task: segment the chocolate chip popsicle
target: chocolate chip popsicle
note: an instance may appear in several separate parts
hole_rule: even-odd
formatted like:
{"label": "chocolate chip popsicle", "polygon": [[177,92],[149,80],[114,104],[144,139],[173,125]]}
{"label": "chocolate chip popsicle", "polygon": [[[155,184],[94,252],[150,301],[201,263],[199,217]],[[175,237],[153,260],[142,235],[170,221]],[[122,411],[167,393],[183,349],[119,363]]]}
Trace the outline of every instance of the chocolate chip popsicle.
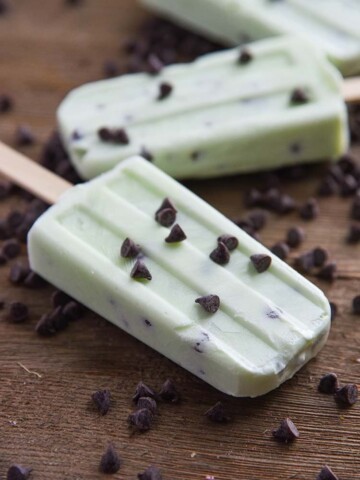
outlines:
{"label": "chocolate chip popsicle", "polygon": [[28,247],[31,268],[54,285],[116,325],[158,351],[216,388],[231,395],[256,397],[270,391],[294,375],[303,365],[317,354],[326,342],[330,326],[330,306],[322,292],[217,211],[166,174],[140,157],[128,159],[111,171],[87,183],[72,188],[66,182],[0,145],[0,170],[46,200],[56,202],[34,225],[29,234]]}
{"label": "chocolate chip popsicle", "polygon": [[296,34],[306,39],[316,47],[321,47],[335,65],[346,75],[360,74],[360,4],[358,0],[141,0],[145,5],[181,24],[210,37],[229,45],[238,45],[245,41],[261,39],[275,35]]}
{"label": "chocolate chip popsicle", "polygon": [[323,55],[301,40],[289,36],[257,42],[246,47],[208,55],[191,64],[167,67],[156,76],[145,74],[128,75],[85,85],[73,91],[65,98],[58,111],[58,122],[64,144],[78,173],[85,179],[90,179],[110,169],[131,155],[140,154],[174,178],[202,178],[257,171],[305,162],[335,159],[348,149],[348,132],[346,108],[342,96],[342,77]]}

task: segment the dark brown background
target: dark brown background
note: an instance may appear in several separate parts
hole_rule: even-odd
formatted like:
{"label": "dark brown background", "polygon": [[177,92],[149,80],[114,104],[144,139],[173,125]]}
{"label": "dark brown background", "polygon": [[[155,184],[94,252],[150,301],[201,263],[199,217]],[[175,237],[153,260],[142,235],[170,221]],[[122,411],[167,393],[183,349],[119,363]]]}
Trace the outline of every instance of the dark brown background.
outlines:
{"label": "dark brown background", "polygon": [[[329,298],[338,303],[340,312],[335,322],[327,345],[320,355],[291,380],[276,391],[262,398],[251,400],[226,397],[155,352],[92,313],[54,338],[42,339],[33,332],[38,317],[50,307],[50,289],[31,291],[11,286],[7,279],[8,267],[0,267],[1,298],[6,301],[19,300],[29,303],[32,318],[24,325],[14,325],[7,322],[6,311],[1,312],[0,333],[0,478],[4,478],[8,466],[14,462],[33,466],[33,479],[46,480],[102,479],[98,469],[99,458],[108,442],[113,440],[124,460],[123,466],[115,478],[132,479],[151,463],[163,468],[164,479],[205,479],[206,475],[213,475],[218,480],[314,479],[321,466],[327,462],[343,480],[360,478],[360,407],[356,406],[348,410],[339,410],[331,397],[318,394],[316,388],[319,377],[327,371],[336,371],[343,381],[360,382],[360,319],[351,314],[351,300],[360,290],[359,247],[347,246],[343,242],[348,222],[349,201],[334,199],[321,201],[321,217],[305,226],[308,239],[303,249],[322,243],[339,263],[340,277],[333,285],[321,284]],[[102,63],[107,58],[118,58],[121,64],[121,40],[135,32],[147,14],[134,0],[85,0],[81,8],[67,8],[62,0],[13,0],[11,13],[0,19],[0,90],[14,95],[17,109],[11,114],[0,116],[0,139],[12,145],[15,126],[25,123],[31,125],[38,138],[38,146],[25,150],[34,159],[38,158],[41,146],[55,126],[54,112],[67,90],[87,81],[101,78]],[[181,406],[161,406],[155,429],[143,435],[130,435],[125,419],[133,407],[130,400],[137,382],[141,379],[157,389],[168,376],[176,381],[184,397]],[[237,178],[189,183],[189,187],[230,217],[241,215],[243,192],[255,178]],[[292,446],[277,445],[271,438],[271,430],[284,416],[290,416],[299,428],[302,437]],[[268,246],[282,238],[288,226],[304,223],[294,214],[282,219],[274,216],[261,237]],[[113,392],[113,404],[108,416],[101,417],[90,407],[89,397],[94,390],[107,387]],[[218,399],[223,400],[233,421],[226,426],[209,424],[201,414]],[[319,171],[310,180],[287,184],[285,189],[301,201],[314,192]],[[5,215],[13,204],[21,204],[19,197],[0,204],[1,216]],[[40,374],[41,378],[24,370],[19,363]]]}

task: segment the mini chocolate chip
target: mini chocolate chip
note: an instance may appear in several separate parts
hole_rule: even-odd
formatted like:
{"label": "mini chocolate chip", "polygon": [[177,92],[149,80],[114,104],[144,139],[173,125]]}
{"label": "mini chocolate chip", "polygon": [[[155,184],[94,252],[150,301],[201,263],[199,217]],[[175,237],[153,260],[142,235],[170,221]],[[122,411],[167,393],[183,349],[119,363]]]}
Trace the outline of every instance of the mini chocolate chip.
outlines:
{"label": "mini chocolate chip", "polygon": [[161,472],[159,468],[154,466],[149,466],[144,472],[140,473],[138,473],[137,478],[140,480],[162,480],[162,477]]}
{"label": "mini chocolate chip", "polygon": [[12,259],[16,257],[20,254],[21,250],[20,242],[16,239],[9,239],[4,242],[2,247],[1,252],[7,259]]}
{"label": "mini chocolate chip", "polygon": [[325,197],[331,196],[336,194],[338,190],[338,185],[336,181],[330,176],[328,176],[324,178],[324,179],[320,184],[317,190],[317,194],[320,196]]}
{"label": "mini chocolate chip", "polygon": [[170,403],[179,403],[180,399],[180,395],[177,390],[174,383],[171,379],[167,379],[162,386],[160,391],[159,393],[159,397],[164,401]]}
{"label": "mini chocolate chip", "polygon": [[340,192],[343,197],[345,197],[352,196],[356,191],[358,187],[358,182],[352,175],[348,174],[344,176],[340,185]]}
{"label": "mini chocolate chip", "polygon": [[196,161],[200,159],[203,154],[201,151],[193,151],[190,155],[191,160]]}
{"label": "mini chocolate chip", "polygon": [[154,160],[154,156],[153,155],[146,147],[142,147],[141,152],[140,150],[140,155],[145,159],[150,162],[152,162]]}
{"label": "mini chocolate chip", "polygon": [[145,408],[137,410],[128,416],[128,423],[133,427],[139,431],[144,432],[148,430],[152,427],[153,418],[153,414],[146,408]]}
{"label": "mini chocolate chip", "polygon": [[296,206],[296,202],[293,198],[286,194],[282,194],[279,198],[277,203],[273,205],[273,209],[276,213],[281,214],[286,214],[290,213],[295,210]]}
{"label": "mini chocolate chip", "polygon": [[46,281],[41,277],[39,275],[32,271],[30,271],[25,278],[23,283],[26,288],[34,289],[38,289],[46,286]]}
{"label": "mini chocolate chip", "polygon": [[130,276],[135,279],[145,279],[150,281],[152,278],[152,276],[150,272],[146,266],[141,260],[137,260],[135,264],[130,273]]}
{"label": "mini chocolate chip", "polygon": [[11,266],[9,274],[9,279],[11,283],[16,284],[21,284],[26,277],[29,273],[29,268],[24,266],[19,263],[16,263]]}
{"label": "mini chocolate chip", "polygon": [[242,48],[239,55],[238,60],[238,61],[241,65],[245,65],[249,63],[253,60],[253,55],[250,50],[246,48]]}
{"label": "mini chocolate chip", "polygon": [[23,303],[19,302],[13,302],[10,304],[9,313],[9,318],[11,322],[16,323],[21,323],[28,319],[29,313],[28,307]]}
{"label": "mini chocolate chip", "polygon": [[96,407],[101,415],[106,415],[108,412],[110,408],[111,400],[111,394],[109,390],[105,389],[106,390],[101,390],[94,392],[91,396],[93,402]]}
{"label": "mini chocolate chip", "polygon": [[[0,94],[0,113],[6,113],[12,110],[13,108],[13,101],[11,97],[9,95],[5,94]],[[1,9],[1,2],[0,4],[0,16],[2,12]]]}
{"label": "mini chocolate chip", "polygon": [[159,86],[159,93],[157,99],[161,101],[169,97],[171,94],[173,90],[173,86],[170,83],[166,82],[162,82]]}
{"label": "mini chocolate chip", "polygon": [[331,317],[331,321],[332,323],[335,319],[337,315],[338,311],[338,305],[333,302],[328,302],[330,303]]}
{"label": "mini chocolate chip", "polygon": [[310,198],[309,200],[299,208],[299,213],[300,217],[304,220],[311,220],[315,218],[319,215],[319,208],[317,200],[314,198]]}
{"label": "mini chocolate chip", "polygon": [[334,394],[337,390],[339,388],[339,384],[337,376],[335,373],[328,373],[321,378],[319,382],[318,387],[319,392],[327,394]]}
{"label": "mini chocolate chip", "polygon": [[62,330],[66,329],[69,323],[69,319],[63,314],[63,307],[57,306],[52,312],[44,314],[40,319],[36,325],[35,330],[39,335],[44,336],[51,336]]}
{"label": "mini chocolate chip", "polygon": [[103,65],[103,69],[104,77],[107,78],[112,78],[118,76],[120,73],[120,69],[118,64],[116,61],[109,59],[111,60],[106,60]]}
{"label": "mini chocolate chip", "polygon": [[245,193],[244,202],[246,208],[251,208],[259,206],[263,203],[264,198],[260,191],[254,188]]}
{"label": "mini chocolate chip", "polygon": [[354,224],[350,226],[346,239],[347,243],[352,244],[356,244],[360,242],[360,224]]}
{"label": "mini chocolate chip", "polygon": [[286,243],[282,242],[278,242],[271,248],[271,252],[276,255],[276,256],[282,260],[284,260],[288,257],[289,251],[289,247]]}
{"label": "mini chocolate chip", "polygon": [[121,246],[120,255],[125,258],[135,258],[140,252],[140,246],[135,243],[134,241],[129,238],[126,238]]}
{"label": "mini chocolate chip", "polygon": [[337,276],[337,267],[336,262],[331,262],[329,263],[323,267],[321,269],[317,274],[318,278],[331,282],[335,280]]}
{"label": "mini chocolate chip", "polygon": [[23,125],[18,127],[15,133],[15,145],[22,147],[23,146],[29,146],[34,144],[35,142],[35,137],[30,128],[31,127],[25,126],[27,125]]}
{"label": "mini chocolate chip", "polygon": [[357,162],[355,158],[351,154],[347,153],[343,155],[342,155],[337,163],[337,164],[340,168],[345,174],[352,174],[357,168]]}
{"label": "mini chocolate chip", "polygon": [[282,420],[279,427],[272,432],[274,438],[280,442],[284,443],[288,443],[293,441],[300,436],[298,430],[295,425],[290,418],[285,418],[287,419]]}
{"label": "mini chocolate chip", "polygon": [[153,398],[149,397],[140,397],[138,401],[137,402],[137,408],[140,409],[147,409],[154,414],[156,414],[155,413],[157,409],[157,404],[155,400]]}
{"label": "mini chocolate chip", "polygon": [[187,238],[185,233],[184,232],[178,224],[175,224],[171,229],[169,235],[165,238],[165,242],[170,243],[176,243],[184,241]]}
{"label": "mini chocolate chip", "polygon": [[295,268],[305,273],[309,273],[314,267],[314,254],[313,250],[312,250],[301,255],[295,259]]}
{"label": "mini chocolate chip", "polygon": [[73,300],[71,300],[71,301],[65,304],[62,309],[62,313],[66,318],[69,321],[75,321],[79,319],[83,316],[84,310],[81,304]]}
{"label": "mini chocolate chip", "polygon": [[32,470],[31,468],[24,467],[20,465],[12,465],[8,470],[6,479],[9,480],[27,480],[29,477]]}
{"label": "mini chocolate chip", "polygon": [[152,324],[148,319],[144,319],[144,322],[146,326],[151,327],[152,325]]}
{"label": "mini chocolate chip", "polygon": [[287,231],[286,242],[290,248],[297,248],[303,242],[305,237],[305,233],[303,229],[300,227],[292,227]]}
{"label": "mini chocolate chip", "polygon": [[155,213],[155,220],[163,226],[168,227],[169,227],[174,223],[176,219],[176,215],[177,211],[173,204],[169,198],[165,198],[162,203],[161,205]]}
{"label": "mini chocolate chip", "polygon": [[160,73],[164,67],[163,63],[156,54],[152,53],[151,53],[147,59],[147,67],[148,73],[153,74],[151,75],[156,75]]}
{"label": "mini chocolate chip", "polygon": [[112,444],[109,445],[104,453],[101,458],[99,468],[102,473],[109,474],[113,474],[117,473],[120,468],[122,462],[119,455]]}
{"label": "mini chocolate chip", "polygon": [[21,212],[16,210],[12,210],[7,216],[6,219],[8,226],[12,229],[14,229],[18,227],[23,222],[25,217],[24,213]]}
{"label": "mini chocolate chip", "polygon": [[4,220],[0,219],[0,240],[10,239],[8,238],[10,237],[12,232],[7,223],[6,220]]}
{"label": "mini chocolate chip", "polygon": [[322,267],[328,259],[329,255],[326,249],[322,247],[317,247],[313,250],[314,266],[317,267]]}
{"label": "mini chocolate chip", "polygon": [[72,301],[72,298],[68,295],[62,291],[58,290],[57,290],[52,294],[51,298],[52,304],[54,307],[63,306]]}
{"label": "mini chocolate chip", "polygon": [[108,142],[117,144],[126,145],[130,143],[130,140],[128,135],[125,129],[123,128],[116,128],[112,129],[105,127],[103,127],[98,130],[98,135],[101,140],[105,142]]}
{"label": "mini chocolate chip", "polygon": [[229,417],[225,415],[225,409],[223,403],[219,401],[213,406],[204,413],[204,414],[207,418],[213,422],[220,423],[225,423],[229,421]]}
{"label": "mini chocolate chip", "polygon": [[225,245],[229,251],[231,251],[235,250],[238,246],[239,243],[237,238],[231,235],[230,235],[225,234],[218,237],[217,241],[222,243],[225,244]]}
{"label": "mini chocolate chip", "polygon": [[251,213],[247,216],[247,220],[252,227],[256,231],[263,229],[265,227],[267,219],[267,214],[264,212],[260,210]]}
{"label": "mini chocolate chip", "polygon": [[270,256],[265,254],[255,254],[250,257],[250,259],[255,268],[258,273],[262,273],[266,271],[270,267],[272,260]]}
{"label": "mini chocolate chip", "polygon": [[359,315],[360,315],[360,295],[356,295],[358,296],[355,296],[352,302],[352,309],[354,314]]}
{"label": "mini chocolate chip", "polygon": [[343,175],[344,175],[341,169],[338,165],[332,165],[328,170],[328,174],[336,181],[338,185],[340,185],[343,179]]}
{"label": "mini chocolate chip", "polygon": [[148,397],[156,399],[156,395],[154,391],[144,383],[141,380],[136,387],[135,393],[132,399],[136,404],[140,398],[143,397]]}
{"label": "mini chocolate chip", "polygon": [[316,479],[317,480],[340,480],[326,464],[321,470],[318,475]]}
{"label": "mini chocolate chip", "polygon": [[360,220],[360,196],[358,195],[357,195],[354,200],[353,204],[352,205],[350,214],[351,218],[356,220]]}
{"label": "mini chocolate chip", "polygon": [[220,298],[216,295],[208,295],[206,296],[200,297],[195,300],[195,303],[197,303],[203,307],[208,313],[216,313],[220,307]]}
{"label": "mini chocolate chip", "polygon": [[347,384],[341,388],[338,389],[335,393],[335,400],[339,403],[345,406],[351,406],[355,404],[357,402],[358,398],[358,388],[356,384]]}
{"label": "mini chocolate chip", "polygon": [[173,203],[169,197],[166,197],[162,202],[160,206],[155,213],[156,214],[165,209],[170,209],[177,213],[177,209],[175,207]]}
{"label": "mini chocolate chip", "polygon": [[228,263],[230,259],[230,254],[228,249],[224,243],[220,242],[219,242],[217,246],[210,254],[210,259],[214,262],[220,265],[224,265]]}
{"label": "mini chocolate chip", "polygon": [[9,197],[13,189],[13,185],[8,181],[4,180],[0,180],[0,200],[3,200]]}
{"label": "mini chocolate chip", "polygon": [[305,90],[301,88],[295,88],[292,92],[290,98],[290,100],[291,104],[295,105],[299,105],[304,104],[309,102],[309,97]]}

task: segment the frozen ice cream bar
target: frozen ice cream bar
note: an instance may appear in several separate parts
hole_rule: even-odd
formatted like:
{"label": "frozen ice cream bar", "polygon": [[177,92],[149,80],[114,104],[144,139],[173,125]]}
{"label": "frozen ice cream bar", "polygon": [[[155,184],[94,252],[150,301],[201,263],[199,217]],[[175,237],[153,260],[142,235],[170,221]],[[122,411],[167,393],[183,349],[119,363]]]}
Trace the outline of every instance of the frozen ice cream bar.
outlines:
{"label": "frozen ice cream bar", "polygon": [[28,245],[31,268],[53,284],[113,323],[223,392],[236,396],[257,396],[272,390],[291,377],[309,360],[317,354],[326,341],[330,325],[330,307],[323,293],[209,205],[144,159],[136,157],[123,162],[113,170],[85,184],[71,188],[35,224],[29,234]]}
{"label": "frozen ice cream bar", "polygon": [[64,100],[58,111],[58,120],[62,137],[76,169],[83,178],[90,179],[110,169],[131,155],[141,154],[165,172],[176,178],[202,178],[260,170],[306,162],[337,158],[348,147],[347,116],[341,94],[341,76],[327,60],[302,41],[292,38],[277,38],[252,44],[242,50],[235,50],[208,55],[190,65],[178,65],[165,68],[160,75],[137,74],[88,84],[73,91]]}
{"label": "frozen ice cream bar", "polygon": [[290,34],[300,35],[311,42],[314,46],[322,48],[332,62],[346,75],[360,73],[360,5],[358,0],[207,0],[142,0],[146,5],[182,24],[229,45],[237,45],[245,41],[259,39],[275,35]]}

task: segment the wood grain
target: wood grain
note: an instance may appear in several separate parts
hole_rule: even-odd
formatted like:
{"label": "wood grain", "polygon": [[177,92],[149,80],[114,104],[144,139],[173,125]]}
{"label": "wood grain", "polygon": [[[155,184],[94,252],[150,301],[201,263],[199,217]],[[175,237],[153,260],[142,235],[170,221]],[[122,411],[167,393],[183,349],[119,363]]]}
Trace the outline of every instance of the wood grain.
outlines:
{"label": "wood grain", "polygon": [[[360,319],[351,314],[351,300],[360,290],[359,247],[344,245],[344,238],[348,224],[349,200],[329,199],[320,202],[321,215],[315,222],[303,223],[295,214],[281,218],[273,216],[261,237],[268,246],[282,238],[288,226],[303,224],[308,236],[303,250],[319,244],[325,245],[339,264],[340,278],[333,285],[319,284],[330,298],[339,304],[340,313],[334,323],[328,344],[318,357],[278,390],[256,400],[228,398],[123,332],[91,313],[68,330],[51,339],[41,339],[33,332],[36,321],[50,306],[51,288],[33,291],[12,287],[7,280],[8,266],[0,267],[0,297],[6,301],[18,300],[27,302],[31,313],[29,322],[22,325],[9,324],[5,310],[0,313],[0,478],[4,478],[8,466],[15,462],[33,467],[32,478],[39,480],[84,480],[104,478],[98,471],[99,459],[109,440],[114,442],[124,460],[121,470],[114,478],[131,479],[151,463],[162,467],[165,480],[205,479],[206,475],[212,475],[218,480],[257,480],[314,479],[323,464],[328,463],[343,480],[360,479],[360,406],[345,410],[338,409],[331,397],[320,395],[316,389],[319,376],[328,371],[336,371],[343,382],[360,383]],[[0,116],[0,139],[12,145],[14,130],[18,124],[30,124],[38,138],[38,145],[25,151],[37,160],[41,144],[55,127],[55,108],[68,90],[87,81],[101,78],[102,61],[108,58],[120,58],[121,40],[136,30],[147,14],[132,0],[85,0],[81,8],[65,8],[63,0],[13,0],[10,15],[0,19],[0,90],[14,95],[17,107],[13,113]],[[157,389],[167,377],[174,378],[184,397],[180,406],[162,405],[154,429],[143,435],[130,435],[125,419],[132,409],[131,399],[136,383],[141,379]],[[230,217],[239,217],[243,214],[242,199],[245,189],[257,181],[256,176],[186,183],[189,187]],[[278,445],[271,439],[271,431],[284,416],[290,416],[299,428],[301,437],[295,444],[288,446]],[[284,189],[301,202],[314,193],[322,167],[314,170],[310,179],[286,184]],[[88,401],[93,390],[107,387],[113,392],[113,404],[107,416],[100,418]],[[209,425],[202,413],[218,400],[223,400],[233,420],[227,425]],[[21,208],[21,199],[14,197],[0,204],[1,218],[15,205]],[[40,375],[28,373],[21,365]]]}

